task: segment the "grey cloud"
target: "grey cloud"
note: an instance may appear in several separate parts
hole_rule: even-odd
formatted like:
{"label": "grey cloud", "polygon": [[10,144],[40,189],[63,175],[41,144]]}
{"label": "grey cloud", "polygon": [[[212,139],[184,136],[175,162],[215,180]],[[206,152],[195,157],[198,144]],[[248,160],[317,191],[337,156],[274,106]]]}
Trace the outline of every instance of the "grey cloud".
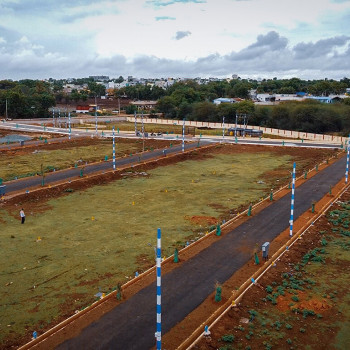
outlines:
{"label": "grey cloud", "polygon": [[272,31],[264,35],[259,35],[256,42],[250,45],[246,48],[237,53],[231,53],[231,59],[237,60],[241,60],[243,59],[248,60],[256,58],[256,57],[264,55],[265,53],[277,51],[282,51],[286,49],[288,43],[288,39],[280,36],[276,31]]}
{"label": "grey cloud", "polygon": [[175,40],[180,40],[192,34],[191,33],[190,31],[177,31],[175,36]]}
{"label": "grey cloud", "polygon": [[[74,55],[68,57],[62,54],[51,54],[45,53],[41,50],[33,50],[27,56],[17,56],[10,53],[0,53],[0,79],[47,78],[52,77],[57,78],[78,77],[99,74],[104,74],[112,76],[131,75],[142,77],[181,76],[185,77],[206,76],[226,76],[236,73],[242,76],[297,76],[307,78],[332,78],[337,79],[350,75],[350,47],[343,53],[329,53],[325,56],[321,49],[319,56],[309,57],[300,57],[296,59],[295,47],[287,47],[288,40],[275,34],[270,33],[258,37],[255,43],[240,51],[231,53],[226,55],[214,54],[191,61],[158,58],[154,56],[140,56],[133,59],[128,59],[122,55],[106,58],[77,51]],[[335,38],[329,38],[324,40],[341,45],[345,41]],[[322,40],[313,44],[316,48],[322,44]]]}
{"label": "grey cloud", "polygon": [[271,50],[277,50],[282,49],[286,47],[288,42],[288,38],[280,37],[278,33],[274,31],[271,31],[265,35],[259,35],[257,38],[257,42],[247,47],[249,48],[246,49],[252,49],[262,47],[267,47]]}
{"label": "grey cloud", "polygon": [[350,40],[350,36],[336,36],[336,37],[325,39],[320,40],[315,43],[305,43],[303,42],[296,45],[293,49],[296,59],[312,58],[316,58],[322,56],[324,56],[332,52],[333,49],[337,47],[341,47],[347,44]]}

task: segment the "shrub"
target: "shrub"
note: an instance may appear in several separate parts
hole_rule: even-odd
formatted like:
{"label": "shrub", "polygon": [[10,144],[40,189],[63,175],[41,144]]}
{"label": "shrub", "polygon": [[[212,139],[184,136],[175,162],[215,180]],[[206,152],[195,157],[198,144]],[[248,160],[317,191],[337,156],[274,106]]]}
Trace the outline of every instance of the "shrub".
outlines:
{"label": "shrub", "polygon": [[302,328],[301,328],[298,330],[302,333],[305,333],[306,331],[306,329]]}
{"label": "shrub", "polygon": [[266,287],[266,292],[268,293],[272,293],[273,291],[273,287],[269,285]]}
{"label": "shrub", "polygon": [[222,336],[221,340],[225,342],[233,343],[231,342],[233,342],[235,338],[234,335],[230,334],[225,334],[227,335]]}
{"label": "shrub", "polygon": [[304,309],[303,312],[303,318],[308,318],[306,317],[310,315],[311,316],[315,315],[315,312],[312,310]]}

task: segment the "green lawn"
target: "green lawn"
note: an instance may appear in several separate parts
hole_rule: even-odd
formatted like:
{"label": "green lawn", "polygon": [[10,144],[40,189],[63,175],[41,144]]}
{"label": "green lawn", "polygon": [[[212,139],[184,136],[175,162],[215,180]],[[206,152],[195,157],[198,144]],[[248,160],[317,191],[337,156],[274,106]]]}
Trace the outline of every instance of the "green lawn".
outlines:
{"label": "green lawn", "polygon": [[[7,181],[22,177],[31,176],[41,172],[41,163],[45,171],[49,171],[63,169],[76,165],[82,165],[86,162],[94,162],[104,160],[106,155],[110,160],[112,156],[112,142],[110,138],[109,140],[103,140],[97,144],[88,146],[72,147],[66,144],[59,149],[55,150],[46,150],[38,147],[38,149],[29,154],[22,155],[10,154],[0,157],[0,177],[3,181]],[[127,153],[131,153],[142,151],[142,142],[128,143],[124,143],[122,139],[116,141],[116,156],[119,157],[123,156]]]}
{"label": "green lawn", "polygon": [[[22,226],[19,221],[19,211],[9,213],[4,208],[0,209],[0,234],[2,253],[0,257],[0,284],[3,290],[0,312],[0,340],[12,334],[25,332],[26,327],[38,330],[60,314],[62,305],[67,302],[72,312],[90,303],[99,289],[109,291],[120,282],[124,282],[139,271],[154,263],[154,247],[156,243],[156,231],[159,226],[162,230],[163,255],[170,256],[176,247],[180,248],[188,240],[204,233],[209,228],[194,225],[189,219],[193,215],[227,218],[230,210],[267,195],[271,185],[257,184],[258,180],[263,179],[265,172],[281,167],[291,168],[290,156],[279,157],[269,153],[243,153],[235,155],[219,155],[199,161],[189,160],[149,171],[149,177],[129,177],[104,185],[73,193],[50,201],[40,207],[25,205],[26,223]],[[35,242],[40,235],[41,241]]]}

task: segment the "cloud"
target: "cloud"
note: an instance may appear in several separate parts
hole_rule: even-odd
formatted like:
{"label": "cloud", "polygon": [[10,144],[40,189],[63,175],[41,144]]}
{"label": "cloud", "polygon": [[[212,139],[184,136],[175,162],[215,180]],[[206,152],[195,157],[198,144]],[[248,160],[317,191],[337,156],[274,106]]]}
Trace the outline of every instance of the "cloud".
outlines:
{"label": "cloud", "polygon": [[155,17],[156,21],[167,20],[176,20],[176,19],[175,17],[163,16],[157,16],[159,17]]}
{"label": "cloud", "polygon": [[0,79],[49,78],[85,77],[91,75],[102,74],[114,77],[121,75],[131,75],[141,77],[164,77],[229,76],[235,73],[243,77],[273,76],[284,77],[291,77],[296,76],[307,79],[318,79],[327,77],[337,79],[350,75],[350,37],[341,36],[324,39],[311,43],[299,43],[294,46],[289,46],[288,39],[273,31],[262,35],[258,35],[255,42],[243,49],[223,55],[216,53],[192,60],[161,58],[151,55],[140,55],[133,58],[128,58],[123,55],[115,55],[108,57],[103,57],[99,55],[76,52],[71,56],[66,55],[55,52],[46,52],[41,46],[31,42],[28,38],[23,37],[16,41],[14,50],[3,52],[0,45],[0,63],[1,68]]}
{"label": "cloud", "polygon": [[192,34],[191,33],[190,31],[177,31],[175,36],[175,40],[180,40]]}
{"label": "cloud", "polygon": [[208,2],[204,0],[148,0],[147,3],[152,5],[156,7],[163,7],[180,3],[183,4],[191,3],[200,4]]}
{"label": "cloud", "polygon": [[24,14],[26,15],[34,13],[35,14],[42,13],[55,12],[63,8],[71,8],[81,6],[85,6],[90,5],[96,2],[93,0],[76,0],[72,1],[68,0],[53,1],[45,0],[33,0],[19,1],[15,1],[3,0],[1,6],[5,9],[10,10],[18,14]]}
{"label": "cloud", "polygon": [[350,40],[350,36],[336,36],[336,37],[320,40],[315,43],[310,42],[306,43],[303,42],[296,45],[293,49],[296,59],[313,58],[324,56],[331,54],[334,49],[338,47],[341,47],[347,44]]}

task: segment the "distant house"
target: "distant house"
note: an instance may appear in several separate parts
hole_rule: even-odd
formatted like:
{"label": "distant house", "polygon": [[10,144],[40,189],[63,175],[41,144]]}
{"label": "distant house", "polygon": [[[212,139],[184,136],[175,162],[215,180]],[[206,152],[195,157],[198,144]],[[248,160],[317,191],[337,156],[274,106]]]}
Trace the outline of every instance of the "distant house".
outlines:
{"label": "distant house", "polygon": [[306,99],[310,99],[318,101],[322,103],[326,103],[330,104],[334,102],[332,98],[331,97],[317,96],[307,96]]}
{"label": "distant house", "polygon": [[131,101],[130,104],[142,109],[152,109],[156,106],[157,102],[158,101]]}
{"label": "distant house", "polygon": [[84,106],[78,105],[76,108],[76,113],[89,113],[90,110],[90,106]]}
{"label": "distant house", "polygon": [[218,105],[222,103],[235,103],[237,102],[236,99],[232,98],[216,98],[218,99],[214,99],[213,102],[214,104]]}
{"label": "distant house", "polygon": [[262,102],[275,102],[276,98],[276,96],[275,95],[267,94],[257,94],[256,99],[257,97],[257,101]]}

